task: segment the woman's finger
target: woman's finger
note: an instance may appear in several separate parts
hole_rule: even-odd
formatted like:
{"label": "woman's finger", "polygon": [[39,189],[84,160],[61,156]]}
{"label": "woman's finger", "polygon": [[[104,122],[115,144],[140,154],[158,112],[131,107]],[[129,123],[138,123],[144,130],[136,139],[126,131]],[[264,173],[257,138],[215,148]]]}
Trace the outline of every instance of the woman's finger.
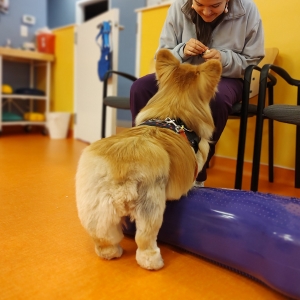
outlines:
{"label": "woman's finger", "polygon": [[221,61],[221,54],[218,50],[214,49],[210,49],[210,50],[204,53],[202,57],[206,60],[215,59],[217,59]]}
{"label": "woman's finger", "polygon": [[203,53],[207,48],[207,47],[202,44],[202,43],[195,39],[191,39],[186,43],[185,50],[185,54],[190,55],[198,55]]}

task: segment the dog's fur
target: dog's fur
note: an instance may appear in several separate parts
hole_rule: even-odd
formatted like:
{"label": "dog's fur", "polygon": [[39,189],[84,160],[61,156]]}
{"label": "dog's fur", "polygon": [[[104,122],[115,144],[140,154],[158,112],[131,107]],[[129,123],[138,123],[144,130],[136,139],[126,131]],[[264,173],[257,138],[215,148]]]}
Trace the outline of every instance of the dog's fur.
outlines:
{"label": "dog's fur", "polygon": [[173,56],[169,50],[164,49],[158,52],[156,62],[156,76],[159,83],[159,89],[157,93],[141,111],[136,118],[136,125],[150,119],[180,119],[201,138],[196,156],[187,139],[169,129],[144,125],[131,128],[118,134],[98,141],[92,144],[85,149],[80,159],[76,176],[76,194],[79,217],[83,226],[92,237],[95,243],[96,252],[101,258],[110,259],[122,256],[122,249],[119,244],[123,237],[121,222],[122,217],[128,216],[136,222],[137,229],[135,238],[138,248],[136,254],[136,260],[141,267],[148,269],[160,269],[164,264],[156,241],[158,232],[162,224],[166,200],[175,200],[186,194],[193,185],[195,177],[195,169],[201,170],[207,158],[210,140],[214,129],[214,125],[209,105],[210,100],[216,92],[221,73],[221,65],[219,61],[212,60],[197,66],[182,64]]}

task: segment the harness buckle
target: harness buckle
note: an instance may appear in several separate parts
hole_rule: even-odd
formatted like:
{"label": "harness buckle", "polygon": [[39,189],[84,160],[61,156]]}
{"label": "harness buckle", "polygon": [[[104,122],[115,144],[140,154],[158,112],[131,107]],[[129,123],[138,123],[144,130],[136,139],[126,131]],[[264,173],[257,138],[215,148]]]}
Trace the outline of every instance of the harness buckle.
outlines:
{"label": "harness buckle", "polygon": [[176,132],[177,133],[178,133],[183,130],[184,132],[184,126],[179,126],[181,125],[176,124],[175,120],[174,120],[169,117],[168,117],[164,120],[167,124],[171,124],[173,125]]}
{"label": "harness buckle", "polygon": [[169,117],[168,117],[164,120],[167,124],[171,124],[173,125],[176,132],[178,133],[187,131],[192,132],[192,130],[190,130],[184,127],[186,126],[182,125],[178,125],[175,121],[176,120],[174,120]]}

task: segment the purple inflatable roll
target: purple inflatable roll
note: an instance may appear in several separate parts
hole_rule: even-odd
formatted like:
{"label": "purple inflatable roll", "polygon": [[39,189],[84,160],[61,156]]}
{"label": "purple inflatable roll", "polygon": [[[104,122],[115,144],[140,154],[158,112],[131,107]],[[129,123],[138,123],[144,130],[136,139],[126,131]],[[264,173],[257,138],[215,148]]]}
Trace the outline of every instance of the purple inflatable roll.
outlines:
{"label": "purple inflatable roll", "polygon": [[[300,199],[256,192],[224,189],[206,188],[194,188],[184,197],[177,201],[167,202],[163,223],[158,236],[158,240],[178,247],[216,262],[257,279],[274,289],[294,299],[300,299]],[[132,235],[136,233],[134,224],[127,220],[128,226],[123,233]]]}

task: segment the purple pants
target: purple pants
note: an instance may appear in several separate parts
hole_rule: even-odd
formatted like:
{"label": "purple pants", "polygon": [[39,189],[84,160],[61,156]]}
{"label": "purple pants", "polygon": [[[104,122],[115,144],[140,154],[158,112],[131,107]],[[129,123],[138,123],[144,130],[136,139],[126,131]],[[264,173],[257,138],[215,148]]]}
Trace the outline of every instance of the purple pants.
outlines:
{"label": "purple pants", "polygon": [[[215,126],[215,130],[212,139],[215,142],[210,144],[210,150],[207,161],[201,172],[197,176],[197,181],[205,181],[207,177],[206,170],[209,164],[211,158],[215,152],[215,145],[219,139],[227,123],[228,116],[231,112],[232,105],[241,101],[241,98],[243,86],[243,81],[240,79],[222,77],[218,86],[218,91],[215,98],[212,100],[210,105]],[[137,114],[147,103],[150,99],[158,90],[155,74],[150,74],[136,80],[131,87],[130,94],[130,107],[132,116],[133,124]]]}

